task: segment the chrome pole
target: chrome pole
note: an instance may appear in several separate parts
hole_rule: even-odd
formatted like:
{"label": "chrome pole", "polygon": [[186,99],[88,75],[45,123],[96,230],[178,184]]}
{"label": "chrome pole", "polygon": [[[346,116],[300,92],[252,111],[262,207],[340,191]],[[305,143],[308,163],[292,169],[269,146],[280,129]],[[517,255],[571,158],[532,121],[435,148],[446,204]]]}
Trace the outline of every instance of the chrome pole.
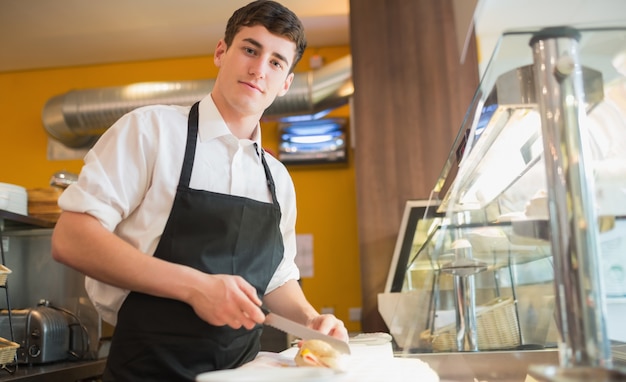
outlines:
{"label": "chrome pole", "polygon": [[475,307],[475,290],[474,275],[454,275],[454,282],[456,319],[456,341],[457,351],[478,351],[477,326],[477,321]]}
{"label": "chrome pole", "polygon": [[456,343],[457,351],[479,351],[478,343],[475,288],[475,275],[487,269],[486,264],[473,258],[471,244],[466,240],[457,240],[453,243],[454,259],[450,262],[442,265],[442,271],[453,275],[454,285],[454,298],[456,325]]}
{"label": "chrome pole", "polygon": [[547,176],[551,240],[555,269],[555,296],[557,307],[557,322],[561,336],[559,345],[560,365],[565,368],[571,367],[612,368],[611,352],[605,320],[606,305],[601,277],[599,235],[594,194],[594,183],[586,133],[582,127],[586,116],[582,68],[579,57],[579,33],[574,28],[546,28],[534,35],[530,42],[533,53],[537,98],[541,116],[545,163]]}

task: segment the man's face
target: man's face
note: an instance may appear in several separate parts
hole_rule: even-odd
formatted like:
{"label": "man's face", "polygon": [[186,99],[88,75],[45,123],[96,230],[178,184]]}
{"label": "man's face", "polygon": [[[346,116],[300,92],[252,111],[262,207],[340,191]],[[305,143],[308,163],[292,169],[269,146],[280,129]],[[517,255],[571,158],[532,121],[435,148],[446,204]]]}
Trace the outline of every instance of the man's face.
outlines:
{"label": "man's face", "polygon": [[282,96],[289,90],[294,74],[289,72],[295,56],[295,43],[283,37],[272,34],[264,27],[260,25],[249,27],[243,27],[235,36],[231,46],[227,47],[223,40],[219,42],[216,48],[214,59],[216,65],[220,68],[217,81],[212,93],[216,102],[227,109],[220,112],[243,117],[253,115],[261,115],[272,103],[277,96]]}

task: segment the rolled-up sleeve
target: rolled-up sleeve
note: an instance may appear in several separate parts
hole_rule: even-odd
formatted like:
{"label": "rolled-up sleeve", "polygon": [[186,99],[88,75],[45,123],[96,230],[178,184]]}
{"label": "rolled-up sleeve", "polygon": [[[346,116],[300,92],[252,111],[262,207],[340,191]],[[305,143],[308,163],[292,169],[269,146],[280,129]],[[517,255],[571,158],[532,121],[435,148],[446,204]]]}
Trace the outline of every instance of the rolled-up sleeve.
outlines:
{"label": "rolled-up sleeve", "polygon": [[[99,140],[96,144],[86,155],[84,159],[84,164],[77,182],[69,186],[63,193],[59,199],[58,205],[62,210],[89,214],[98,219],[104,227],[111,231],[139,205],[148,186],[150,169],[154,155],[154,137],[149,136],[155,132],[144,127],[150,125],[143,121],[143,114],[129,113],[116,122]],[[119,144],[124,141],[124,145]]]}

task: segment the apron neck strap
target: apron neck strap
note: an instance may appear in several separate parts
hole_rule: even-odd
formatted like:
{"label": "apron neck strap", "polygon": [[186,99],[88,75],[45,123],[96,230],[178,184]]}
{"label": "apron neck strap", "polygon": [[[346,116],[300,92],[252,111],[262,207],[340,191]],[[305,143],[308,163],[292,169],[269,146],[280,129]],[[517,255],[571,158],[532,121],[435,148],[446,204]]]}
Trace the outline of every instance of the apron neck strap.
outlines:
{"label": "apron neck strap", "polygon": [[[272,196],[274,206],[280,207],[277,199],[276,192],[275,184],[268,165],[265,159],[263,147],[260,150],[260,155],[262,163],[264,169],[269,190]],[[255,141],[254,146],[256,151],[259,155],[259,148],[257,143]]]}
{"label": "apron neck strap", "polygon": [[199,102],[196,102],[191,108],[188,120],[188,130],[185,155],[184,156],[183,165],[179,181],[179,186],[189,187],[192,169],[195,156],[198,130],[199,112]]}

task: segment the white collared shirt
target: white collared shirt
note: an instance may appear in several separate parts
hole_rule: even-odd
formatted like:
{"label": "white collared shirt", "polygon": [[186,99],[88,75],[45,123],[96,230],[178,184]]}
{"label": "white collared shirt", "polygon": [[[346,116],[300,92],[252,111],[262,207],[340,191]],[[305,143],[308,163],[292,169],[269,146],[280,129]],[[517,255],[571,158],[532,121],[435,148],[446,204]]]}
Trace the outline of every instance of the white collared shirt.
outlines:
{"label": "white collared shirt", "polygon": [[[59,205],[63,210],[86,213],[95,217],[108,229],[146,254],[153,256],[170,213],[180,176],[187,137],[187,121],[190,107],[157,105],[139,108],[125,115],[106,131],[84,158],[84,164],[77,182],[66,189],[59,199]],[[241,196],[265,202],[272,202],[261,160],[254,146],[255,141],[261,147],[261,133],[258,124],[252,139],[239,139],[232,135],[209,94],[200,102],[198,140],[190,183],[191,188]],[[265,157],[276,185],[276,192],[282,214],[280,225],[285,249],[283,259],[268,285],[267,294],[291,279],[299,279],[299,271],[294,261],[296,253],[295,223],[296,219],[296,203],[293,182],[284,165],[266,152]],[[92,301],[104,320],[115,325],[117,312],[128,292],[86,277],[86,289]]]}

